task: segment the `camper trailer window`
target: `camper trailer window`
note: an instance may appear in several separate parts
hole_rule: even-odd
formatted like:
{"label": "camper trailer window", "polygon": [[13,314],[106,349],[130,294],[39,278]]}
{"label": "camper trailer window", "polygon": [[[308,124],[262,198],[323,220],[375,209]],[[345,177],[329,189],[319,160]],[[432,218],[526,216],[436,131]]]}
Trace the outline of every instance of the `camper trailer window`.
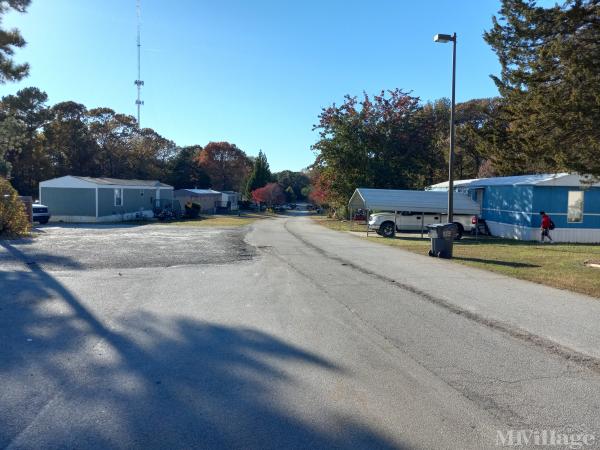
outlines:
{"label": "camper trailer window", "polygon": [[583,208],[584,192],[580,191],[568,191],[568,222],[573,223],[583,222]]}
{"label": "camper trailer window", "polygon": [[122,193],[123,195],[122,189],[117,188],[115,189],[114,190],[114,206],[122,206]]}

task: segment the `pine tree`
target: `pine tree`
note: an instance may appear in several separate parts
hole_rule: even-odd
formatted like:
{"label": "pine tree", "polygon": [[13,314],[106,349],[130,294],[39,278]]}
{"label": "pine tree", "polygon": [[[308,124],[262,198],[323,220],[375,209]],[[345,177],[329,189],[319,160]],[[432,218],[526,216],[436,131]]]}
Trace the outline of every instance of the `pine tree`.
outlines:
{"label": "pine tree", "polygon": [[[15,48],[19,48],[25,46],[25,42],[18,29],[7,30],[0,28],[0,84],[4,84],[10,81],[19,81],[29,74],[29,64],[16,64],[12,58]],[[30,3],[30,0],[12,0],[8,2],[0,1],[0,23],[1,25],[2,16],[12,9],[21,12],[25,12]],[[1,138],[5,143],[14,139],[15,121],[10,121],[2,126]],[[6,148],[0,148],[0,176],[8,176],[11,169],[11,165],[6,158]],[[3,117],[3,121],[7,118]]]}
{"label": "pine tree", "polygon": [[252,192],[257,189],[263,187],[272,181],[272,176],[266,156],[261,150],[254,161],[252,172],[250,174],[246,184],[245,194],[247,198],[252,198]]}
{"label": "pine tree", "polygon": [[[18,81],[28,75],[29,69],[29,64],[16,64],[12,58],[15,47],[18,48],[24,47],[26,43],[18,29],[7,30],[0,28],[0,84],[4,84],[13,81]],[[11,9],[21,12],[25,12],[30,3],[30,0],[13,0],[9,1],[0,1],[0,23],[3,15]]]}
{"label": "pine tree", "polygon": [[494,18],[493,28],[483,36],[498,55],[502,68],[501,77],[493,77],[502,95],[502,120],[506,123],[508,140],[503,144],[506,157],[518,172],[526,168],[535,171],[570,171],[600,175],[600,87],[600,0],[567,0],[564,5],[547,8],[537,6],[534,0],[503,0],[499,18]]}

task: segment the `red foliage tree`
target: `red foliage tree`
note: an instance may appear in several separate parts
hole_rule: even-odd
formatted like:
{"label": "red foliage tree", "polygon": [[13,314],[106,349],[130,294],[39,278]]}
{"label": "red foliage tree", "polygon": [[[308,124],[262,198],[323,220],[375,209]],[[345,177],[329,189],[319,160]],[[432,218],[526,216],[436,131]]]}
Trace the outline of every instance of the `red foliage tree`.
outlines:
{"label": "red foliage tree", "polygon": [[282,187],[277,183],[270,183],[265,186],[261,188],[255,189],[252,193],[252,197],[255,202],[259,203],[263,203],[270,207],[275,205],[279,205],[284,203],[286,199],[284,191]]}

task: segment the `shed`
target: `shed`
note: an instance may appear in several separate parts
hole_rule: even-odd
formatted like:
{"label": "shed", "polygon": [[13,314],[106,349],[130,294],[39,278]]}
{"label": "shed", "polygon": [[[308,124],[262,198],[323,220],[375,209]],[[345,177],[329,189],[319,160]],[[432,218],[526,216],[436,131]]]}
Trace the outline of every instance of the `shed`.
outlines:
{"label": "shed", "polygon": [[[430,212],[434,213],[447,214],[447,192],[439,191],[392,190],[383,189],[357,188],[354,192],[350,200],[348,205],[350,209],[364,209],[372,211],[392,211]],[[480,210],[479,205],[468,196],[464,194],[456,194],[454,197],[454,214],[461,214],[480,215]]]}
{"label": "shed", "polygon": [[[554,241],[580,243],[600,243],[600,183],[594,182],[591,176],[565,173],[557,173],[475,179],[459,185],[459,189],[466,192],[482,206],[482,216],[486,221],[491,232],[494,236],[526,240],[540,240],[540,210],[550,215],[556,226],[551,235]],[[447,182],[430,187],[440,189],[447,188]]]}
{"label": "shed", "polygon": [[39,201],[48,207],[53,221],[72,222],[102,222],[131,220],[144,217],[153,217],[153,210],[173,203],[173,187],[155,180],[144,180],[82,177],[70,175],[40,182],[39,187]]}
{"label": "shed", "polygon": [[217,204],[220,204],[222,197],[222,193],[211,189],[180,189],[173,192],[174,199],[179,201],[182,207],[189,202],[199,204],[201,208],[201,213],[208,214],[215,214]]}
{"label": "shed", "polygon": [[226,208],[229,211],[237,211],[239,208],[240,193],[233,191],[222,191],[221,206],[222,208]]}

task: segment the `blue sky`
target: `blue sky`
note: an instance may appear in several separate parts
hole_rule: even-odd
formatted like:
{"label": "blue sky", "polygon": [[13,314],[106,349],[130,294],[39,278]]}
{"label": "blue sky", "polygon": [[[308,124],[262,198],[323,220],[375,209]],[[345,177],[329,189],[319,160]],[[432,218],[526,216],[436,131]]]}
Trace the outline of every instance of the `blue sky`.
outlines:
{"label": "blue sky", "polygon": [[[261,149],[267,154],[272,170],[301,169],[315,160],[310,147],[318,137],[311,130],[322,108],[351,95],[398,87],[411,92],[425,101],[450,95],[451,46],[433,43],[433,34],[458,32],[457,101],[497,95],[489,75],[500,71],[496,56],[482,39],[482,33],[491,26],[491,18],[499,8],[499,0],[448,1],[372,0],[216,0],[142,0],[142,77],[144,81],[142,123],[182,146],[224,140],[232,142],[253,156]],[[37,86],[47,92],[51,103],[72,99],[89,107],[106,106],[125,113],[135,114],[136,44],[135,0],[34,0],[27,15],[9,14],[3,25],[20,28],[29,46],[17,52],[17,60],[31,63],[31,75],[21,83],[0,86],[1,95],[10,94],[25,86]]]}

